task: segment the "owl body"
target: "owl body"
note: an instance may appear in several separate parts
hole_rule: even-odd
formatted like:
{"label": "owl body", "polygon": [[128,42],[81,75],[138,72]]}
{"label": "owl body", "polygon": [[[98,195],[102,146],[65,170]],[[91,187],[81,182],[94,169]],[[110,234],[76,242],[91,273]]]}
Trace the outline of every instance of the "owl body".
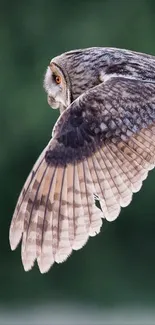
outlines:
{"label": "owl body", "polygon": [[[122,207],[126,206],[131,202],[133,193],[139,191],[148,173],[155,165],[155,57],[149,55],[126,50],[111,48],[90,48],[67,52],[52,59],[47,69],[44,80],[44,87],[47,94],[48,102],[51,107],[60,109],[60,116],[54,127],[51,139],[34,166],[26,182],[18,200],[10,228],[10,240],[11,248],[15,249],[22,237],[22,259],[25,270],[31,269],[36,259],[42,273],[47,272],[54,262],[60,263],[67,259],[73,250],[80,249],[87,241],[90,236],[94,236],[99,232],[104,219],[111,221],[117,218]],[[100,210],[95,203],[96,199],[100,201]]]}

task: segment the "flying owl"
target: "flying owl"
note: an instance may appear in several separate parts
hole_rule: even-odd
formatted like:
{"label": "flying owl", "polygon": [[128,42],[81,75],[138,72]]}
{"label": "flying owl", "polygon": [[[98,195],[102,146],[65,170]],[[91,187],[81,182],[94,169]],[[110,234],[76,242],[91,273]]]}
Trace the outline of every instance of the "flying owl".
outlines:
{"label": "flying owl", "polygon": [[[143,181],[148,176],[148,171],[154,168],[155,164],[155,56],[114,48],[100,48],[96,47],[67,52],[52,59],[45,74],[44,85],[49,105],[53,108],[60,108],[60,115],[53,129],[52,137],[35,164],[24,186],[17,203],[10,227],[10,241],[11,249],[14,250],[22,239],[22,262],[26,271],[31,270],[36,259],[41,273],[46,273],[55,262],[60,263],[66,260],[73,250],[77,250],[83,247],[90,236],[94,236],[99,233],[103,218],[112,221],[117,218],[122,207],[128,206],[131,201],[133,192],[139,192]],[[96,200],[99,200],[100,208],[96,206]]]}

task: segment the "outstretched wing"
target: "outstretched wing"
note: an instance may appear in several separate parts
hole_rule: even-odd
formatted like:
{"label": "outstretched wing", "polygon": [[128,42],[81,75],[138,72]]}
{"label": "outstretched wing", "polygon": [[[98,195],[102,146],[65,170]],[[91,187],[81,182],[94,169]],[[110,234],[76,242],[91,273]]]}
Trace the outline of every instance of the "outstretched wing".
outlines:
{"label": "outstretched wing", "polygon": [[[22,237],[22,259],[25,270],[31,269],[36,258],[41,272],[47,272],[54,262],[60,263],[66,260],[73,250],[80,249],[86,242],[89,236],[93,236],[99,233],[103,217],[110,221],[115,219],[120,214],[120,208],[128,205],[132,198],[132,193],[137,191],[141,188],[142,182],[147,176],[149,170],[153,168],[155,164],[155,84],[123,78],[114,78],[108,80],[105,84],[101,84],[89,90],[72,103],[68,109],[60,116],[55,126],[52,139],[37,161],[25,184],[17,203],[10,229],[10,240],[11,248],[15,249]],[[96,207],[94,196],[99,199],[102,211]]]}

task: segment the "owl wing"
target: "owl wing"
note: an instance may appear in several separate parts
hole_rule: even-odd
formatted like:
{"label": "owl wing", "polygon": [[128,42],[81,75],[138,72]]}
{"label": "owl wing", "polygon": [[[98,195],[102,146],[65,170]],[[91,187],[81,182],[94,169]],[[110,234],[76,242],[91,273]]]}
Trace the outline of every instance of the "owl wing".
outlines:
{"label": "owl wing", "polygon": [[[102,223],[102,218],[112,221],[119,215],[121,207],[127,206],[132,198],[132,193],[140,190],[143,180],[147,177],[148,171],[154,167],[155,163],[155,84],[151,83],[123,78],[112,78],[105,83],[97,86],[86,92],[73,102],[59,118],[55,126],[51,140],[37,161],[26,182],[18,200],[10,227],[10,240],[11,248],[15,249],[22,237],[22,259],[25,270],[31,269],[36,259],[42,273],[47,272],[54,262],[60,263],[66,260],[73,250],[80,249],[86,242],[89,236],[93,236],[99,233]],[[99,199],[101,208],[97,208],[95,204],[95,198]]]}

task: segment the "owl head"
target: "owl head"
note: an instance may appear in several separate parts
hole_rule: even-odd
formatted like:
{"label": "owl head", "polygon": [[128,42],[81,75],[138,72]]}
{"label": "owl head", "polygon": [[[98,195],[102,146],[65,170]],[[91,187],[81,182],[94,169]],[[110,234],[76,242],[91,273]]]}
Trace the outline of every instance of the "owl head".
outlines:
{"label": "owl head", "polygon": [[53,108],[60,108],[60,112],[64,111],[69,105],[74,100],[87,90],[97,85],[101,82],[99,74],[100,63],[99,58],[100,53],[100,49],[92,49],[70,51],[63,54],[52,59],[48,67],[47,68],[44,80],[44,87],[47,94],[47,98],[49,105]]}
{"label": "owl head", "polygon": [[47,100],[49,105],[54,109],[55,109],[59,108],[61,112],[65,110],[65,109],[70,103],[71,102],[70,97],[70,88],[63,71],[56,63],[51,61],[49,66],[48,67],[45,75],[44,84],[45,91],[47,92]]}

